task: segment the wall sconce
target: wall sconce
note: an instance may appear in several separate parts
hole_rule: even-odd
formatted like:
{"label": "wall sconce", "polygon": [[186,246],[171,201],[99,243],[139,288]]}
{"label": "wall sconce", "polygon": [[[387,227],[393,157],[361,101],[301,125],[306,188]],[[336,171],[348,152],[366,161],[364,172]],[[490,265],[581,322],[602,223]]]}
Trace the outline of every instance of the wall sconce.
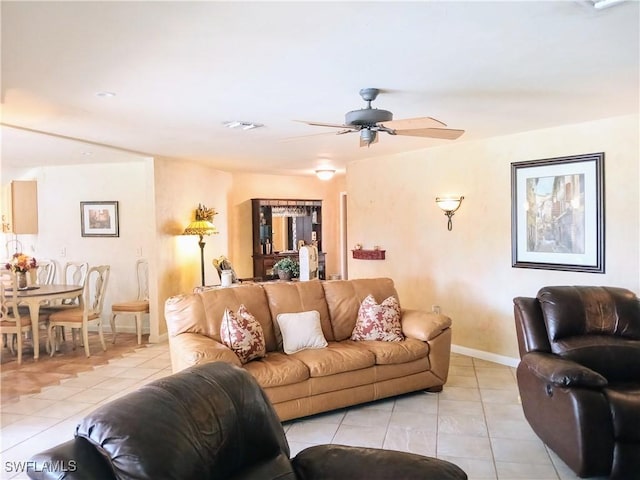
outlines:
{"label": "wall sconce", "polygon": [[448,218],[447,228],[450,232],[452,229],[452,217],[454,214],[454,212],[458,210],[464,197],[460,196],[461,197],[436,197],[436,203],[440,209],[442,209]]}
{"label": "wall sconce", "polygon": [[315,172],[317,176],[320,180],[324,180],[326,181],[332,179],[334,175],[336,172],[336,170],[330,169],[320,169],[315,171]]}
{"label": "wall sconce", "polygon": [[203,205],[199,204],[195,214],[195,221],[193,221],[188,225],[182,235],[199,235],[199,240],[198,244],[201,252],[201,276],[202,286],[205,286],[204,259],[204,249],[205,243],[203,239],[205,235],[217,234],[218,232],[216,228],[211,221],[216,213],[214,209],[208,209]]}

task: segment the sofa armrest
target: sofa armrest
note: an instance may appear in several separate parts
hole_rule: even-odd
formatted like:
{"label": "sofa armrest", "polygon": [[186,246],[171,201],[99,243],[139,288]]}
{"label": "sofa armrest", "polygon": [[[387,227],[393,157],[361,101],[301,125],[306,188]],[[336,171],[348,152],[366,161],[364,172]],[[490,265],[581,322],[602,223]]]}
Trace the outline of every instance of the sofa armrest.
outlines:
{"label": "sofa armrest", "polygon": [[84,480],[88,479],[99,480],[111,480],[115,478],[112,468],[98,450],[84,438],[75,438],[33,456],[27,464],[27,473],[30,478],[36,480],[64,479],[69,480]]}
{"label": "sofa armrest", "polygon": [[358,478],[365,478],[369,480],[386,480],[390,479],[415,480],[433,479],[444,480],[466,480],[467,476],[464,471],[454,464],[447,461],[406,452],[329,444],[310,447],[300,452],[291,460],[298,480],[340,480]]}
{"label": "sofa armrest", "polygon": [[534,374],[552,384],[557,386],[566,387],[574,387],[601,388],[607,385],[608,381],[602,375],[586,367],[571,360],[565,359],[554,354],[542,352],[531,352],[526,354],[522,357],[522,361]]}
{"label": "sofa armrest", "polygon": [[403,309],[401,320],[403,334],[407,337],[417,339],[423,341],[428,341],[433,339],[441,334],[441,332],[451,327],[451,318],[443,315],[421,310]]}
{"label": "sofa armrest", "polygon": [[232,364],[238,366],[243,366],[236,354],[230,349],[223,344],[204,335],[193,333],[183,333],[169,338],[173,373],[177,372],[189,367],[201,364],[220,361]]}

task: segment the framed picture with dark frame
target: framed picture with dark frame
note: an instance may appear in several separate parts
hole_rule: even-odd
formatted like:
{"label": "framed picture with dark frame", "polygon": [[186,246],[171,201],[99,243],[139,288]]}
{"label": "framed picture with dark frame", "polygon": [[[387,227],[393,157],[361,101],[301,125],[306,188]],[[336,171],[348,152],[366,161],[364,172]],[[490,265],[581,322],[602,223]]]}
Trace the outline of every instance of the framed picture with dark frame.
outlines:
{"label": "framed picture with dark frame", "polygon": [[512,243],[512,267],[598,273],[605,273],[604,242],[604,153],[588,154],[511,163]]}
{"label": "framed picture with dark frame", "polygon": [[82,237],[119,237],[119,224],[118,201],[99,201],[95,202],[87,201],[80,202],[81,216],[81,233]]}

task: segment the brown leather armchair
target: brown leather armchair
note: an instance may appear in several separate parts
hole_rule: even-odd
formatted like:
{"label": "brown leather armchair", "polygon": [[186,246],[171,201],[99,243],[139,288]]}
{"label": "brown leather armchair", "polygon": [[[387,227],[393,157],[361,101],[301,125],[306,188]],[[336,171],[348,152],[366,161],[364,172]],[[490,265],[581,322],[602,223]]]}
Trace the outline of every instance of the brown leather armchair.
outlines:
{"label": "brown leather armchair", "polygon": [[638,478],[640,470],[640,301],[634,293],[623,288],[582,286],[556,286],[542,288],[535,298],[520,297],[514,298],[514,311],[521,361],[517,368],[517,379],[525,417],[538,436],[580,477],[605,475],[619,479]]}
{"label": "brown leather armchair", "polygon": [[459,467],[446,461],[403,452],[335,445],[323,445],[307,448],[290,461],[288,444],[278,417],[264,392],[250,374],[241,368],[222,362],[214,362],[194,367],[146,385],[138,390],[100,407],[82,420],[76,430],[76,438],[37,455],[30,460],[28,474],[32,479],[103,480],[123,479],[150,480],[172,479],[177,480],[226,479],[243,480],[342,480],[347,478],[464,480],[468,477]]}

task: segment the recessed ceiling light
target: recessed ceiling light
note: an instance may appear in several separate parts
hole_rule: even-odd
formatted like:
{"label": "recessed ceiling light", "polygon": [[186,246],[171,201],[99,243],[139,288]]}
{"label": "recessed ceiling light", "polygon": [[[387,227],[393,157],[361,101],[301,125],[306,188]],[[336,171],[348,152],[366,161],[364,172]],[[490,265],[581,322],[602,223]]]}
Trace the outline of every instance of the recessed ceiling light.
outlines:
{"label": "recessed ceiling light", "polygon": [[100,91],[95,94],[96,96],[106,98],[115,97],[116,95],[116,93],[108,91]]}
{"label": "recessed ceiling light", "polygon": [[92,152],[88,151],[83,151],[82,150],[81,155],[86,156],[91,156],[92,154]]}

